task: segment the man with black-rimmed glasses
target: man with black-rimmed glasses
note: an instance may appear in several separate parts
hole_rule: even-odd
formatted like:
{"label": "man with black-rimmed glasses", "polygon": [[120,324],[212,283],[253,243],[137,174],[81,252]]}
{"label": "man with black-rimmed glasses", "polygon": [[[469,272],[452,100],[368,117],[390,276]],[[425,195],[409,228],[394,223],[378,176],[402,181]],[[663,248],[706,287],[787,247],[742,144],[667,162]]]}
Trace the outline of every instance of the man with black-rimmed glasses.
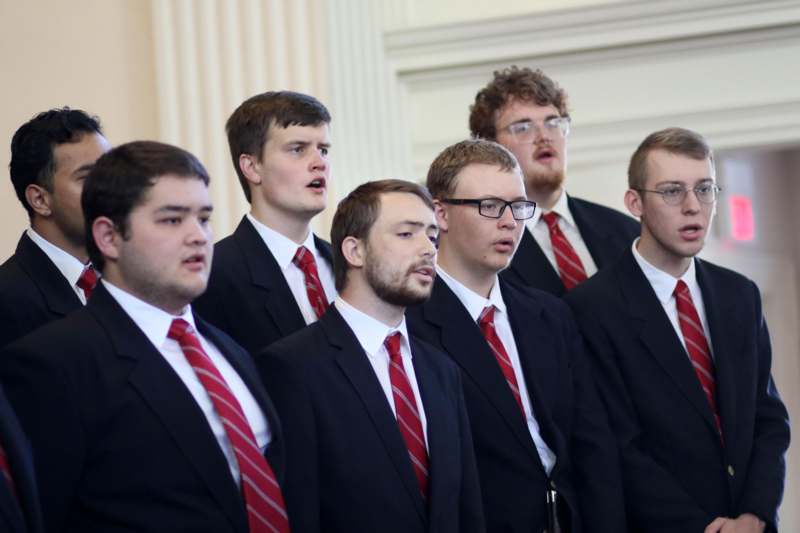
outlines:
{"label": "man with black-rimmed glasses", "polygon": [[595,369],[594,375],[618,444],[625,488],[628,523],[632,531],[706,533],[752,533],[777,530],[777,511],[783,495],[789,437],[788,415],[771,378],[771,347],[758,289],[751,279],[694,257],[701,251],[711,225],[718,193],[712,151],[703,137],[686,129],[670,128],[650,134],[634,152],[629,167],[629,189],[624,196],[627,208],[641,220],[641,235],[619,260],[565,296],[575,313]]}
{"label": "man with black-rimmed glasses", "polygon": [[498,143],[468,139],[447,148],[432,162],[426,183],[433,197],[440,231],[437,276],[429,302],[407,310],[409,330],[445,351],[461,368],[468,413],[472,429],[488,531],[511,531],[612,532],[625,531],[622,489],[615,446],[600,402],[584,364],[581,340],[570,311],[560,299],[537,289],[516,286],[497,277],[511,263],[527,221],[535,215],[536,203],[527,199],[519,166],[513,155]]}
{"label": "man with black-rimmed glasses", "polygon": [[519,248],[509,268],[502,275],[509,280],[531,286],[560,296],[595,273],[599,269],[613,262],[640,232],[635,220],[613,209],[567,195],[564,186],[567,164],[567,150],[570,121],[566,92],[541,71],[513,66],[494,73],[493,79],[478,92],[470,109],[469,126],[473,137],[493,140],[508,148],[518,160],[522,171],[527,199],[537,202],[542,215],[526,222],[528,231],[523,232]]}

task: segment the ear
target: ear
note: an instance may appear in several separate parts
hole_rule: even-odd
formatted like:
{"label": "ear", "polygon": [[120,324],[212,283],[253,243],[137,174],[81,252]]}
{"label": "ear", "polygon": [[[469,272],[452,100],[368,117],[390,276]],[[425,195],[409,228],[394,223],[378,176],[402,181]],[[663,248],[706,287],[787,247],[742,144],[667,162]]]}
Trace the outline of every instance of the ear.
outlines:
{"label": "ear", "polygon": [[110,219],[106,217],[97,217],[92,224],[92,236],[97,247],[104,257],[108,260],[115,261],[119,258],[120,252],[120,245],[122,240],[122,236]]}
{"label": "ear", "polygon": [[625,194],[624,199],[625,204],[630,213],[635,217],[640,218],[642,217],[643,209],[641,193],[632,189],[628,189]]}
{"label": "ear", "polygon": [[29,184],[25,190],[25,196],[27,203],[36,214],[42,217],[50,217],[52,214],[52,206],[51,208],[52,197],[51,193],[41,186],[36,184]]}
{"label": "ear", "polygon": [[341,247],[342,254],[350,267],[361,268],[365,265],[366,253],[366,248],[363,240],[351,236],[347,236],[343,241]]}
{"label": "ear", "polygon": [[447,232],[448,228],[448,212],[444,204],[438,199],[434,199],[434,211],[437,223],[438,224],[440,233]]}
{"label": "ear", "polygon": [[246,180],[253,185],[259,185],[263,179],[258,172],[258,165],[260,164],[256,157],[250,154],[243,154],[245,153],[239,155],[239,167]]}

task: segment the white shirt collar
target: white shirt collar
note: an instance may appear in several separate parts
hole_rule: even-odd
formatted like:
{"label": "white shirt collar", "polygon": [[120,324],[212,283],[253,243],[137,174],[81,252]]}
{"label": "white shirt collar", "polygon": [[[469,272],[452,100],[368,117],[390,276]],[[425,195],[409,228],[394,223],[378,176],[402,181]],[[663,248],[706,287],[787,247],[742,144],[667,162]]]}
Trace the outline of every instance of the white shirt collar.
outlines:
{"label": "white shirt collar", "polygon": [[[554,212],[570,227],[577,229],[577,227],[568,205],[568,197],[564,188],[562,188],[561,193],[553,208],[546,212]],[[546,224],[542,218],[542,216],[545,212],[542,206],[537,204],[536,213],[534,217],[526,221],[526,226],[531,232],[541,219],[542,224]]]}
{"label": "white shirt collar", "polygon": [[441,278],[455,294],[467,310],[471,318],[476,322],[485,308],[492,305],[502,313],[506,313],[506,307],[501,292],[499,284],[498,277],[496,276],[488,298],[481,295],[468,288],[437,265],[436,267],[437,273]]}
{"label": "white shirt collar", "polygon": [[664,305],[668,302],[672,296],[678,280],[683,280],[691,290],[698,286],[696,275],[695,263],[693,259],[686,271],[678,278],[657,268],[646,260],[637,250],[637,245],[639,237],[633,242],[632,249],[633,255],[655,292],[660,302]]}
{"label": "white shirt collar", "polygon": [[370,358],[379,354],[386,337],[396,332],[401,333],[401,344],[406,346],[408,353],[410,353],[405,315],[398,326],[394,327],[388,326],[371,316],[357,309],[338,295],[334,304],[337,310],[342,316],[354,333],[360,344]]}
{"label": "white shirt collar", "polygon": [[190,304],[186,306],[180,316],[175,316],[144,301],[113,285],[105,279],[100,280],[111,295],[142,331],[157,349],[161,349],[165,342],[172,321],[177,318],[181,318],[189,323],[196,333],[197,330]]}
{"label": "white shirt collar", "polygon": [[32,228],[28,228],[27,233],[28,237],[41,249],[54,264],[71,285],[75,286],[83,271],[86,266],[73,256],[47,240],[36,232]]}
{"label": "white shirt collar", "polygon": [[256,219],[249,213],[245,216],[252,224],[263,240],[277,262],[281,269],[285,270],[291,265],[298,248],[304,246],[316,257],[318,257],[313,232],[309,231],[305,241],[299,245],[284,235],[270,228]]}

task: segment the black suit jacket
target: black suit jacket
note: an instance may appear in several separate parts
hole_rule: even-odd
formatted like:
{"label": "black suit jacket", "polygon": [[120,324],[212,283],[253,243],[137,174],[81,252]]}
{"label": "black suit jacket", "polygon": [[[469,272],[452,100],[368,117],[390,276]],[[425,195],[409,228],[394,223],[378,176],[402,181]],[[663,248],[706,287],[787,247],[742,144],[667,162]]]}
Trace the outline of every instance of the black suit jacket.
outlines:
{"label": "black suit jacket", "polygon": [[[636,220],[613,209],[577,198],[567,197],[568,206],[583,239],[596,265],[599,270],[612,263],[628,248],[640,233],[640,225]],[[523,234],[519,247],[508,269],[501,273],[501,277],[518,284],[527,285],[561,297],[566,291],[558,273],[553,267],[530,232],[526,230]]]}
{"label": "black suit jacket", "polygon": [[[232,235],[221,240],[215,245],[213,262],[207,290],[194,304],[198,314],[228,334],[253,355],[270,344],[306,326],[303,316],[277,262],[252,224],[244,217]],[[332,260],[330,244],[315,236],[315,244],[319,252],[330,264]]]}
{"label": "black suit jacket", "polygon": [[24,232],[18,243],[15,254],[0,266],[0,348],[49,322],[61,318],[70,312],[81,307],[82,303],[64,276],[47,256]]}
{"label": "black suit jacket", "polygon": [[[587,370],[580,338],[568,307],[556,297],[532,288],[520,288],[501,281],[501,289],[518,350],[533,409],[542,436],[558,458],[550,477],[562,497],[560,505],[566,504],[568,531],[620,532],[625,530],[623,497],[617,452],[606,418]],[[410,331],[445,351],[461,367],[467,407],[473,434],[488,531],[526,532],[542,530],[546,525],[544,501],[548,480],[527,426],[487,342],[464,306],[443,280],[437,278],[430,300],[422,306],[409,309],[407,314]]]}
{"label": "black suit jacket", "polygon": [[663,532],[700,532],[717,516],[735,517],[747,511],[763,518],[774,531],[785,479],[785,454],[789,441],[788,416],[772,381],[770,340],[762,312],[759,291],[753,282],[734,272],[696,259],[697,279],[702,291],[716,371],[717,401],[725,445],[721,444],[710,408],[686,352],[652,288],[629,250],[617,263],[568,293],[567,300],[575,311],[596,368],[596,377],[620,448],[626,492],[629,522],[636,531]]}
{"label": "black suit jacket", "polygon": [[[0,374],[9,397],[32,444],[37,469],[45,524],[49,532],[162,532],[168,530],[216,533],[249,531],[243,499],[204,414],[171,366],[102,285],[98,285],[86,307],[6,347],[0,359]],[[258,378],[254,364],[245,351],[217,329],[196,318],[197,329],[217,346],[243,379],[268,419],[273,436],[266,455],[280,481],[284,472],[282,436],[277,416]]]}
{"label": "black suit jacket", "polygon": [[6,454],[17,493],[15,497],[12,493],[5,479],[0,479],[0,530],[9,533],[41,533],[43,529],[37,488],[35,480],[32,456],[29,444],[3,391],[0,386],[0,442]]}
{"label": "black suit jacket", "polygon": [[484,531],[483,518],[474,456],[458,370],[445,356],[428,345],[412,338],[413,364],[427,421],[430,471],[428,505],[423,500],[396,420],[372,367],[356,337],[334,306],[319,321],[271,346],[256,358],[261,375],[271,392],[284,422],[287,445],[287,470],[286,497],[291,517],[303,517],[292,522],[293,533],[320,532],[443,533]]}

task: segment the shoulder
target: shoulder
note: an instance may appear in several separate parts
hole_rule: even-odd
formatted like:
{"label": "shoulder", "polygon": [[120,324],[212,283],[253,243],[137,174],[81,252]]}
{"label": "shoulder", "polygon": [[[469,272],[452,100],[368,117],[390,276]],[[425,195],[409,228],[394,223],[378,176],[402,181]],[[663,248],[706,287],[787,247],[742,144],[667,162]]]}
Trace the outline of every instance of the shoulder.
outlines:
{"label": "shoulder", "polygon": [[22,294],[27,292],[36,285],[35,281],[22,265],[16,254],[6,260],[0,267],[0,298],[6,299],[15,294]]}
{"label": "shoulder", "polygon": [[278,360],[296,367],[312,366],[320,362],[321,354],[329,352],[332,348],[321,325],[319,320],[273,343],[259,353],[257,359],[269,358]]}
{"label": "shoulder", "polygon": [[575,209],[582,210],[590,214],[594,218],[602,219],[606,223],[611,224],[633,230],[638,234],[640,225],[638,221],[630,216],[612,208],[586,200],[569,196],[569,202],[571,209]]}

